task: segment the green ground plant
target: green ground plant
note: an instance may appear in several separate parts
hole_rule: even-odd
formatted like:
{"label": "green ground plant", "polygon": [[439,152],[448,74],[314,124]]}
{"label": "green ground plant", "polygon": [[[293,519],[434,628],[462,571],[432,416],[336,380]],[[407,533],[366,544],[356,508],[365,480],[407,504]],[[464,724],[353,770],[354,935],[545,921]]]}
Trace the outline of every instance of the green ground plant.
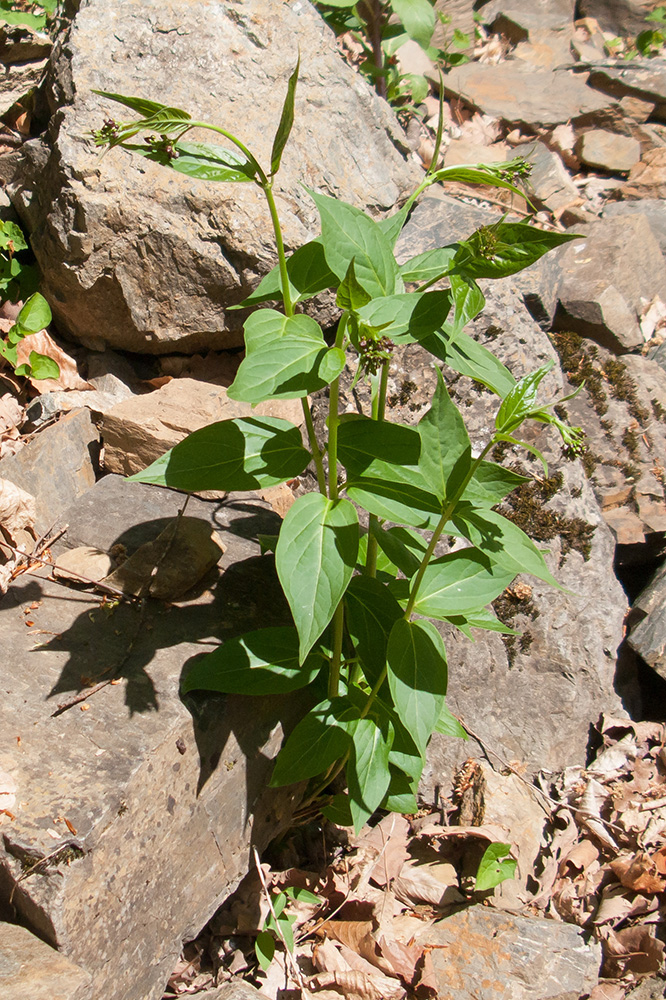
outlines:
{"label": "green ground plant", "polygon": [[59,5],[59,0],[44,0],[38,3],[19,3],[12,0],[0,0],[0,21],[10,25],[19,25],[28,27],[35,31],[46,31],[57,13]]}
{"label": "green ground plant", "polygon": [[45,298],[39,293],[34,293],[23,305],[14,324],[10,329],[4,340],[0,339],[0,358],[13,367],[15,375],[26,376],[36,379],[58,378],[60,371],[59,366],[53,359],[34,350],[29,353],[29,362],[18,364],[18,345],[21,340],[46,328],[52,320],[51,310]]}
{"label": "green ground plant", "polygon": [[434,0],[325,0],[316,4],[323,17],[338,35],[350,32],[361,46],[364,54],[358,69],[372,81],[379,95],[395,105],[414,107],[424,100],[430,89],[429,81],[421,74],[401,73],[398,68],[396,54],[401,46],[410,39],[417,42],[433,62],[440,66],[459,65],[470,60],[463,50],[470,46],[470,36],[458,29],[451,30],[443,47],[432,46],[432,38],[438,20],[448,29],[450,18],[434,9]]}
{"label": "green ground plant", "polygon": [[[519,429],[527,419],[555,426],[571,453],[582,449],[582,431],[568,426],[552,409],[563,400],[538,401],[538,389],[552,362],[519,380],[488,350],[464,332],[465,324],[481,311],[485,301],[476,279],[512,275],[573,236],[501,220],[461,241],[422,253],[399,266],[393,248],[417,196],[437,181],[463,181],[512,189],[523,164],[432,168],[399,212],[378,222],[350,204],[310,190],[321,219],[321,236],[286,257],[273,188],[294,118],[298,65],[292,75],[267,170],[241,140],[225,128],[193,119],[188,112],[141,98],[103,94],[141,116],[130,122],[107,121],[94,137],[99,146],[120,146],[189,177],[222,182],[254,183],[264,192],[274,231],[278,263],[242,305],[259,306],[245,322],[246,353],[228,395],[251,404],[274,399],[301,399],[307,444],[294,424],[278,418],[252,416],[222,421],[197,431],[132,479],[186,491],[260,489],[293,479],[313,463],[319,491],[299,497],[288,512],[273,546],[277,573],[293,617],[293,626],[257,630],[229,640],[198,661],[184,680],[182,694],[199,690],[264,695],[304,690],[303,715],[279,753],[271,780],[274,786],[311,781],[306,803],[317,803],[331,820],[359,828],[378,808],[413,813],[428,743],[434,731],[465,739],[466,731],[446,707],[447,661],[444,641],[433,621],[450,623],[471,639],[475,628],[510,634],[487,606],[522,572],[557,586],[540,551],[524,532],[494,508],[526,479],[487,458],[497,443],[520,444]],[[437,366],[437,385],[430,407],[415,428],[385,419],[388,372],[395,346],[415,343],[428,350]],[[474,378],[498,397],[495,425],[482,447],[473,450],[461,413],[450,398],[440,367]],[[315,319],[297,310],[306,299],[333,287],[342,314],[331,346]],[[371,411],[361,415],[340,414],[340,378],[348,370],[371,386]],[[317,441],[308,396],[325,389],[329,406],[326,441]],[[193,128],[205,128],[226,138],[229,146],[184,141]],[[463,545],[440,555],[437,542],[450,534]],[[344,773],[347,791],[333,795],[329,789],[334,778]],[[446,276],[449,288],[434,287]],[[534,446],[522,445],[544,461]]]}

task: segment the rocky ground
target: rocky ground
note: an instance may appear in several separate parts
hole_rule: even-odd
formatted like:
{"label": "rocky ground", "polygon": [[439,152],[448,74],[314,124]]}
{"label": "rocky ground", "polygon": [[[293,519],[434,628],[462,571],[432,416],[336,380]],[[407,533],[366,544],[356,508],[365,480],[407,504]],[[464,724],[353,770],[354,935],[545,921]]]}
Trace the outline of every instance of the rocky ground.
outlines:
{"label": "rocky ground", "polygon": [[[624,0],[555,0],[531,6],[497,0],[477,6],[481,21],[470,61],[445,74],[445,164],[503,161],[522,154],[534,165],[527,193],[539,224],[574,231],[582,236],[519,275],[484,286],[488,307],[469,327],[519,377],[550,358],[560,362],[543,385],[553,395],[585,382],[566,412],[589,436],[584,459],[568,460],[547,428],[529,438],[548,458],[550,473],[511,495],[503,512],[549,549],[548,563],[566,591],[519,577],[494,607],[521,637],[446,635],[451,675],[449,705],[471,734],[469,742],[433,738],[417,817],[386,817],[359,835],[317,823],[291,794],[265,785],[292,708],[287,699],[178,698],[179,680],[194,658],[226,635],[285,620],[286,608],[256,536],[273,533],[304,481],[262,493],[191,497],[124,481],[194,429],[250,409],[226,398],[242,349],[239,314],[230,310],[274,263],[263,208],[250,185],[212,189],[116,151],[101,159],[87,135],[109,112],[94,89],[164,97],[219,122],[235,122],[247,143],[266,155],[297,43],[303,56],[296,124],[277,195],[290,249],[315,233],[315,214],[298,180],[383,214],[417,183],[431,156],[438,74],[418,47],[399,50],[403,69],[432,79],[422,118],[396,117],[355,72],[353,39],[336,40],[309,3],[259,0],[192,5],[179,0],[87,0],[52,41],[23,27],[0,28],[2,219],[20,221],[30,240],[55,323],[24,345],[58,359],[60,379],[37,383],[0,370],[0,683],[0,978],[3,1000],[148,1000],[198,993],[210,1000],[313,996],[318,998],[436,996],[453,1000],[644,1000],[664,996],[664,911],[666,896],[666,260],[666,54],[662,46],[627,59],[654,3]],[[529,201],[452,184],[429,192],[415,209],[397,247],[401,259],[463,237],[504,215],[529,213]],[[396,352],[390,383],[390,419],[414,423],[427,406],[436,378],[428,357],[413,344]],[[268,972],[257,971],[253,943],[270,915],[271,897],[293,917],[294,948],[280,941]],[[472,874],[491,841],[507,842],[518,865],[515,879],[476,893]],[[469,379],[446,375],[474,440],[482,440],[490,401]],[[438,2],[472,36],[474,4]],[[299,423],[298,406],[281,402],[264,410]],[[535,472],[525,452],[507,451],[505,461]],[[313,305],[325,325],[336,317],[324,296]],[[8,331],[18,307],[4,304],[0,330]],[[358,396],[348,387],[342,403],[353,412]]]}

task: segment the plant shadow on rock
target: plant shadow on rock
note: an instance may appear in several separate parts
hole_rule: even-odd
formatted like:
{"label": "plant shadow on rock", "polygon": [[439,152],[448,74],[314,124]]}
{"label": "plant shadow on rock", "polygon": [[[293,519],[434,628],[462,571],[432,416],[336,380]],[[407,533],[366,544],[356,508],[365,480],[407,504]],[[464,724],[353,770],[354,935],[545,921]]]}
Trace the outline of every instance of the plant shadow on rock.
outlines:
{"label": "plant shadow on rock", "polygon": [[[148,597],[143,606],[109,601],[91,609],[88,604],[72,625],[45,645],[49,651],[67,651],[70,655],[48,697],[76,694],[98,683],[116,678],[125,681],[125,702],[131,714],[160,710],[160,692],[180,682],[198,659],[222,641],[259,626],[284,625],[291,618],[277,578],[272,556],[259,556],[256,534],[275,532],[278,520],[272,513],[235,499],[232,504],[220,503],[211,519],[226,548],[220,567],[215,567],[175,605]],[[247,700],[243,697],[196,693],[181,699],[191,715],[200,762],[197,795],[217,768],[232,733],[248,761],[247,801],[252,802],[267,780],[268,759],[258,749],[265,744],[279,719],[290,717],[286,697]],[[158,518],[132,526],[114,542],[131,553],[140,545],[157,537],[173,519]],[[187,650],[178,650],[170,672],[147,670],[158,651],[187,644]],[[33,581],[21,591],[20,604],[45,598]],[[187,658],[187,653],[200,644],[201,652]],[[103,689],[91,697],[104,698]],[[231,518],[224,517],[232,506]]]}

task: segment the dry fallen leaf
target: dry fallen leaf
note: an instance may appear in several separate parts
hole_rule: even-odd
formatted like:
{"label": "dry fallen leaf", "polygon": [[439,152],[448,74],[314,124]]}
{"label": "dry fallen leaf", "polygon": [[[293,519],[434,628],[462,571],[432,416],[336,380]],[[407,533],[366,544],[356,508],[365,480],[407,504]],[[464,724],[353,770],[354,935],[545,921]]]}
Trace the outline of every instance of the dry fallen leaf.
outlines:
{"label": "dry fallen leaf", "polygon": [[3,531],[9,536],[10,540],[18,536],[19,532],[27,530],[31,532],[34,528],[36,514],[35,499],[32,495],[21,489],[13,483],[4,479],[0,479],[0,535]]}
{"label": "dry fallen leaf", "polygon": [[624,887],[643,893],[654,893],[661,892],[666,886],[666,879],[660,877],[656,872],[656,867],[650,856],[642,852],[632,857],[623,856],[614,860],[609,864],[611,869]]}
{"label": "dry fallen leaf", "polygon": [[43,331],[23,338],[17,346],[17,364],[29,363],[29,355],[33,350],[54,360],[60,368],[60,376],[56,379],[30,379],[31,384],[40,395],[57,390],[87,390],[95,387],[80,377],[75,360],[56,344],[47,331]]}

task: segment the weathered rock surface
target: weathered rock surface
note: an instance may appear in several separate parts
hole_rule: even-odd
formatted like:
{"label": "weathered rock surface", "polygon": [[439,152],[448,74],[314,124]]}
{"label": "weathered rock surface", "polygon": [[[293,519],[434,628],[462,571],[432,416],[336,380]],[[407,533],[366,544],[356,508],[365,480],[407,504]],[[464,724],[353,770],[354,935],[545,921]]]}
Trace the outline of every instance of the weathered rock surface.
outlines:
{"label": "weathered rock surface", "polygon": [[[285,608],[269,558],[259,559],[255,531],[275,531],[277,518],[260,503],[246,496],[221,505],[192,500],[188,512],[212,525],[225,542],[224,576],[196,599],[168,607],[150,600],[142,613],[125,604],[106,610],[95,597],[29,575],[18,580],[0,606],[4,667],[0,726],[0,768],[13,778],[17,788],[13,816],[1,816],[0,899],[6,904],[27,857],[43,857],[66,847],[46,875],[34,875],[18,883],[12,902],[22,920],[92,976],[92,996],[116,1000],[157,1000],[174,966],[183,937],[191,940],[249,868],[251,843],[261,848],[281,829],[290,814],[290,795],[265,789],[270,763],[282,739],[278,720],[289,716],[289,701],[197,696],[178,698],[179,680],[195,658],[225,635],[284,621]],[[182,495],[106,477],[68,512],[71,545],[124,546],[127,551],[160,533],[182,504]],[[56,718],[51,715],[57,704],[91,684],[115,677],[118,681]]]}
{"label": "weathered rock surface", "polygon": [[268,210],[260,190],[254,184],[210,184],[189,178],[117,149],[101,159],[87,135],[110,116],[132,117],[91,92],[95,89],[140,95],[185,108],[200,118],[235,130],[267,166],[289,75],[299,48],[303,56],[294,127],[275,189],[287,247],[296,248],[319,229],[314,205],[300,182],[378,212],[390,208],[402,191],[418,184],[419,170],[404,160],[405,140],[391,111],[338,55],[333,34],[309,2],[281,3],[278,17],[274,0],[252,0],[240,9],[234,1],[193,3],[182,0],[147,0],[138,7],[132,0],[90,0],[79,12],[53,58],[50,87],[52,130],[47,141],[27,142],[25,169],[13,188],[13,200],[32,234],[32,243],[43,274],[43,290],[62,329],[77,339],[155,354],[241,344],[241,317],[225,308],[240,301],[275,260]]}
{"label": "weathered rock surface", "polygon": [[0,978],[3,1000],[94,1000],[91,977],[84,970],[67,959],[23,927],[7,923],[0,923]]}
{"label": "weathered rock surface", "polygon": [[603,217],[610,217],[637,214],[645,215],[663,254],[666,254],[666,203],[659,199],[645,199],[638,201],[634,200],[630,201],[610,202],[604,207]]}
{"label": "weathered rock surface", "polygon": [[640,143],[635,139],[602,129],[594,129],[583,134],[576,145],[575,150],[581,161],[586,165],[613,173],[629,172],[640,159],[641,153]]}
{"label": "weathered rock surface", "polygon": [[589,80],[590,85],[599,91],[616,98],[632,97],[652,103],[654,107],[653,114],[656,119],[662,121],[666,120],[666,60],[661,57],[640,61],[632,65],[623,60],[605,60],[599,64],[592,65]]}
{"label": "weathered rock surface", "polygon": [[217,421],[244,416],[279,416],[298,424],[302,421],[302,408],[299,401],[269,401],[255,406],[229,399],[225,388],[186,378],[173,380],[154,392],[144,396],[136,396],[120,403],[103,416],[104,465],[107,471],[125,475],[130,475],[143,469],[193,431]]}
{"label": "weathered rock surface", "polygon": [[508,121],[533,126],[555,125],[581,116],[611,108],[616,102],[613,97],[604,95],[586,85],[585,74],[575,74],[537,70],[522,62],[506,62],[495,65],[470,62],[451,71],[443,80],[447,96],[456,96],[483,113]]}
{"label": "weathered rock surface", "polygon": [[661,676],[666,678],[666,568],[662,567],[654,576],[647,588],[640,594],[632,609],[632,614],[639,622],[632,626],[628,640],[629,645]]}
{"label": "weathered rock surface", "polygon": [[622,196],[626,199],[661,199],[666,198],[666,148],[658,147],[649,150],[643,155],[640,161],[631,171],[628,179],[622,190]]}
{"label": "weathered rock surface", "polygon": [[546,207],[558,217],[564,209],[580,202],[579,191],[573,183],[559,156],[543,143],[537,142],[517,146],[514,151],[515,155],[523,157],[532,164],[532,170],[528,182],[528,192],[538,208]]}
{"label": "weathered rock surface", "polygon": [[619,35],[635,35],[645,28],[645,18],[655,7],[653,0],[580,0],[578,7],[580,17],[591,17],[596,19],[603,30]]}
{"label": "weathered rock surface", "polygon": [[16,454],[5,458],[0,463],[0,477],[10,480],[37,498],[36,529],[41,533],[50,529],[66,507],[95,483],[100,444],[98,432],[92,421],[89,411],[81,409],[67,414],[55,424],[45,428]]}
{"label": "weathered rock surface", "polygon": [[644,342],[638,320],[644,308],[657,294],[666,302],[666,261],[646,219],[640,215],[603,219],[578,229],[584,237],[563,247],[558,254],[557,263],[562,275],[558,290],[559,304],[554,324],[555,329],[575,332],[592,339],[618,354],[640,349]]}
{"label": "weathered rock surface", "polygon": [[588,944],[577,926],[550,920],[512,916],[479,906],[473,906],[436,923],[419,937],[419,943],[432,945],[431,956],[442,995],[453,1000],[476,1000],[480,995],[486,1000],[576,1000],[596,985],[601,955],[599,944]]}
{"label": "weathered rock surface", "polygon": [[[517,3],[513,0],[492,0],[481,7],[484,22],[491,25],[492,30],[504,33],[501,27],[496,26],[499,18],[511,22],[524,31],[523,37],[531,37],[535,31],[552,30],[562,30],[573,22],[575,4],[574,0],[550,0],[547,6],[535,7],[521,3]],[[510,36],[512,41],[520,41],[520,38]]]}
{"label": "weathered rock surface", "polygon": [[54,574],[56,578],[68,580],[75,582],[99,582],[109,575],[114,567],[114,560],[108,553],[93,546],[79,546],[61,553],[56,560],[54,568]]}

